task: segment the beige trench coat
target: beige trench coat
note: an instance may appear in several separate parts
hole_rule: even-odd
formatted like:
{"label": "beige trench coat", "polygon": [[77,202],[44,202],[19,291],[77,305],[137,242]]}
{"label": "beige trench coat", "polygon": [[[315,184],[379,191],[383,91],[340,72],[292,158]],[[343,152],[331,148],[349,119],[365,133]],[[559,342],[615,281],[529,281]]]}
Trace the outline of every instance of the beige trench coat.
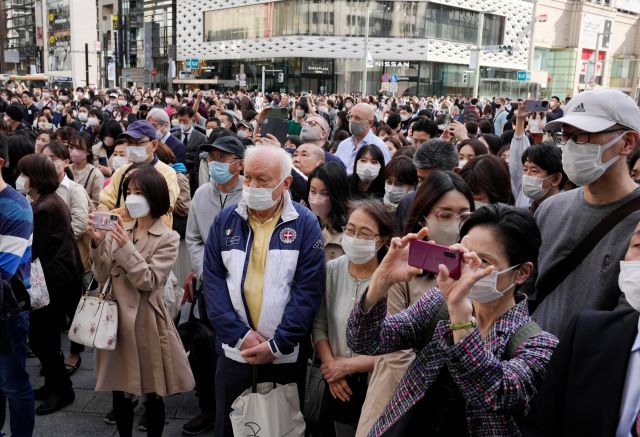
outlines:
{"label": "beige trench coat", "polygon": [[[414,350],[402,350],[376,357],[373,371],[371,375],[364,404],[362,408],[357,430],[356,437],[366,437],[377,420],[382,414],[386,406],[406,372],[408,368],[415,358]],[[417,301],[428,289],[436,286],[435,280],[425,277],[416,277],[408,283],[397,283],[388,291],[387,306],[387,313],[391,315],[401,312]]]}
{"label": "beige trench coat", "polygon": [[138,395],[152,393],[163,396],[190,391],[195,385],[185,350],[163,301],[163,287],[178,255],[179,235],[166,227],[161,220],[156,220],[146,236],[133,243],[133,228],[136,221],[125,223],[125,229],[129,235],[129,241],[120,249],[109,233],[100,246],[91,249],[96,279],[102,284],[111,274],[113,295],[118,305],[118,330],[117,345],[114,351],[96,350],[97,391],[122,391]]}

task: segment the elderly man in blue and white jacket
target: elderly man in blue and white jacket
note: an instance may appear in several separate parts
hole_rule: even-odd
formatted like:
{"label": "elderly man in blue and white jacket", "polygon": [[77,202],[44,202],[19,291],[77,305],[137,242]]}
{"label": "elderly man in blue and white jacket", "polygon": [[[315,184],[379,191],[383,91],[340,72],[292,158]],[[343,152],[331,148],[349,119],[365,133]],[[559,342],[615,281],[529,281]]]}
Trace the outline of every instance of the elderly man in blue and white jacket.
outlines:
{"label": "elderly man in blue and white jacket", "polygon": [[283,149],[271,146],[256,146],[247,149],[244,164],[243,196],[240,204],[223,209],[213,223],[205,248],[204,267],[204,291],[207,313],[216,333],[218,356],[216,375],[216,418],[215,433],[216,437],[233,435],[229,417],[232,402],[252,384],[253,369],[257,366],[258,382],[297,383],[302,405],[309,335],[315,315],[319,307],[324,287],[324,265],[323,242],[318,221],[311,211],[292,201],[287,191],[292,181],[291,173],[292,163],[290,156]]}

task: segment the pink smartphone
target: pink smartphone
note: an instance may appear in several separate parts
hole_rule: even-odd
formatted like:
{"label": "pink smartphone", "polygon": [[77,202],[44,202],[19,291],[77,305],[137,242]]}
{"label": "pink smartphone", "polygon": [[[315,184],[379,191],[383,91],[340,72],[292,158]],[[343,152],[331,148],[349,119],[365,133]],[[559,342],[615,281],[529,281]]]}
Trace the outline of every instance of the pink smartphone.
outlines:
{"label": "pink smartphone", "polygon": [[460,278],[461,272],[461,255],[459,251],[451,251],[448,247],[425,241],[417,240],[410,241],[408,264],[414,267],[420,268],[426,271],[437,274],[439,271],[438,267],[441,263],[448,268],[450,277],[456,280]]}

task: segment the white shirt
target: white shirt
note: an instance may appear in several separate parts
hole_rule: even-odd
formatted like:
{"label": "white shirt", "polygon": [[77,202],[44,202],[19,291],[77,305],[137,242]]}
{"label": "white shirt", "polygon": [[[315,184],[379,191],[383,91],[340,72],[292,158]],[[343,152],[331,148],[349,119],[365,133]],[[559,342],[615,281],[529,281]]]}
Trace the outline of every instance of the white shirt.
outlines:
{"label": "white shirt", "polygon": [[353,172],[355,157],[358,151],[363,145],[370,144],[376,145],[383,153],[385,165],[391,160],[388,149],[385,143],[370,130],[369,131],[366,136],[356,146],[354,135],[342,141],[337,148],[335,155],[341,159],[345,165],[347,171],[347,175],[351,175]]}
{"label": "white shirt", "polygon": [[638,321],[638,331],[635,341],[632,346],[629,358],[622,399],[620,418],[616,432],[616,437],[631,437],[631,430],[640,411],[640,318]]}

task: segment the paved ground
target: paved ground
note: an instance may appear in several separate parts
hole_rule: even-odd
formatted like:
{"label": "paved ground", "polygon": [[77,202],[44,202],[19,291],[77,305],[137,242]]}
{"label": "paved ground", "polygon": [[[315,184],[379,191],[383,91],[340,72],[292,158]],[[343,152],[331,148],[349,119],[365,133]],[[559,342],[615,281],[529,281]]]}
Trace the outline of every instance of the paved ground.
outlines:
{"label": "paved ground", "polygon": [[[36,416],[34,437],[90,437],[114,436],[118,435],[115,425],[108,425],[102,420],[111,407],[111,393],[94,392],[95,382],[93,351],[86,350],[82,355],[82,363],[80,368],[72,377],[76,397],[74,403],[55,413],[45,416]],[[164,436],[181,436],[182,426],[199,412],[198,405],[198,400],[194,392],[172,396],[165,399],[167,423],[165,427]],[[30,358],[27,364],[31,377],[31,381],[34,388],[40,387],[43,383],[43,379],[40,375],[40,368],[39,361],[35,358]],[[9,415],[7,411],[7,418],[3,432],[10,434],[9,427]],[[68,351],[68,341],[66,335],[63,335],[63,350]],[[137,426],[138,418],[142,410],[138,407],[133,427]],[[134,430],[133,435],[143,437],[147,433]],[[213,431],[201,435],[209,437],[213,437]],[[40,403],[36,401],[36,406]]]}

